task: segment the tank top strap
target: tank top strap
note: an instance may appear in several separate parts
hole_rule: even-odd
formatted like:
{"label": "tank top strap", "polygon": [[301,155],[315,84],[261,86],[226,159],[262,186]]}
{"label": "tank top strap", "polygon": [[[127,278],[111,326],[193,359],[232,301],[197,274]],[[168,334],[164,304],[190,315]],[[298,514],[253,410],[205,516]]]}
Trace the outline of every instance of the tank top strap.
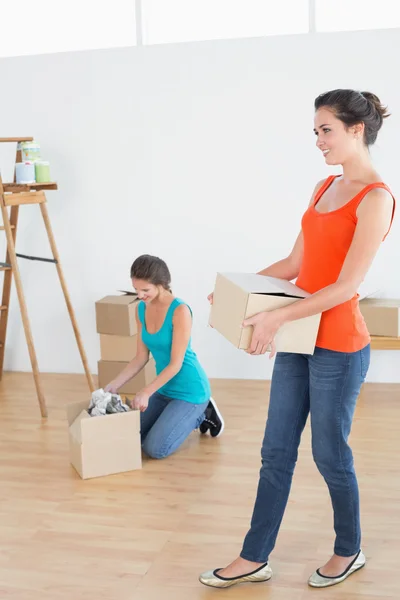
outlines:
{"label": "tank top strap", "polygon": [[145,304],[143,301],[139,301],[137,308],[139,321],[140,321],[143,327],[145,324]]}
{"label": "tank top strap", "polygon": [[392,215],[388,230],[385,235],[383,239],[384,241],[390,231],[393,222],[395,211],[396,205],[396,201],[394,196],[389,187],[383,182],[374,182],[366,186],[348,203],[348,207],[352,212],[356,222],[357,222],[357,217],[356,213],[359,206],[361,202],[370,191],[374,189],[384,189],[389,192],[393,199],[393,204]]}
{"label": "tank top strap", "polygon": [[192,311],[190,307],[186,302],[179,298],[175,298],[170,305],[167,312],[166,319],[167,320],[172,324],[173,315],[177,307],[182,304],[188,306],[189,309],[192,315]]}
{"label": "tank top strap", "polygon": [[324,181],[322,185],[317,191],[314,198],[313,202],[313,206],[315,206],[325,192],[330,186],[333,182],[338,176],[336,175],[331,175]]}

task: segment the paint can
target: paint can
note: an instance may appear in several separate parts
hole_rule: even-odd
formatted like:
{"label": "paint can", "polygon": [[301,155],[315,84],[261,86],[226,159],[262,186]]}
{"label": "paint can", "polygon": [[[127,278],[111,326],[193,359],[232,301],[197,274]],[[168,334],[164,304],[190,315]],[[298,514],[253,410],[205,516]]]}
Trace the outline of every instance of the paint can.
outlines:
{"label": "paint can", "polygon": [[35,183],[35,166],[33,162],[25,161],[20,163],[16,163],[15,167],[16,179],[16,183],[23,184],[28,184]]}

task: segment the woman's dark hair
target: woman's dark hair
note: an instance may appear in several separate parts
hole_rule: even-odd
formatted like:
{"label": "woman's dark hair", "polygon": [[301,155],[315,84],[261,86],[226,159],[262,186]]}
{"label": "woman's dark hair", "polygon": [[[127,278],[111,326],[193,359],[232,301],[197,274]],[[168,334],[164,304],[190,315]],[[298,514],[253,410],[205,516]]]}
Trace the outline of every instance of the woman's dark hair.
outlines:
{"label": "woman's dark hair", "polygon": [[133,278],[147,281],[154,285],[160,285],[166,290],[170,291],[171,276],[168,268],[165,262],[161,259],[155,256],[147,255],[141,255],[132,263],[130,274],[132,279]]}
{"label": "woman's dark hair", "polygon": [[362,122],[363,122],[365,127],[364,132],[364,141],[367,146],[372,145],[375,141],[384,119],[390,116],[386,107],[382,105],[380,99],[374,94],[370,92],[360,92],[349,89],[337,89],[319,95],[315,100],[314,105],[316,110],[324,107],[332,110],[337,118],[343,122],[348,128]]}

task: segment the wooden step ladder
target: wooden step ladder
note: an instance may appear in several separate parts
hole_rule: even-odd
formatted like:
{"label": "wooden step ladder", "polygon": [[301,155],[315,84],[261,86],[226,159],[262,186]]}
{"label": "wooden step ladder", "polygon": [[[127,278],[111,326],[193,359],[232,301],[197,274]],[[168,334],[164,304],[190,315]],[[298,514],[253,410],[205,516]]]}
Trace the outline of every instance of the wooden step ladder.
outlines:
{"label": "wooden step ladder", "polygon": [[[27,343],[40,410],[42,417],[46,418],[48,414],[39,371],[21,278],[18,266],[17,257],[54,263],[56,267],[69,314],[89,386],[90,391],[93,392],[95,388],[75,316],[68,292],[47,210],[45,191],[58,189],[56,183],[20,184],[3,182],[0,173],[0,206],[3,220],[3,224],[0,229],[6,232],[7,248],[5,263],[0,263],[0,270],[4,272],[3,290],[0,308],[0,381],[3,374],[3,369],[12,278],[14,274],[15,283],[25,335]],[[41,258],[17,254],[15,248],[19,210],[20,205],[38,204],[40,208],[49,240],[53,258]],[[0,138],[0,142],[19,142],[33,141],[32,137],[16,138]],[[16,162],[21,162],[21,153],[17,148]]]}

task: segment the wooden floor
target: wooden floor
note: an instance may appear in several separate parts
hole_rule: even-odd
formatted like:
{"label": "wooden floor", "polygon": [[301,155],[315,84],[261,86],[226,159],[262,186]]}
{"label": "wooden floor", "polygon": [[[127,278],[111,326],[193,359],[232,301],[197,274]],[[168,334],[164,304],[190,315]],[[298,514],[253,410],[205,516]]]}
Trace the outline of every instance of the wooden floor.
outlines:
{"label": "wooden floor", "polygon": [[275,578],[265,584],[238,586],[225,591],[204,588],[197,580],[199,572],[224,565],[237,556],[249,524],[258,478],[260,447],[267,410],[268,386],[267,382],[213,381],[213,392],[226,418],[226,430],[219,440],[193,433],[180,452],[165,461],[146,461],[142,471],[82,482],[69,464],[65,403],[89,397],[83,376],[45,375],[44,382],[49,409],[49,420],[41,421],[30,374],[5,374],[0,389],[0,598],[22,600],[207,600],[222,597],[226,600],[305,600],[319,593],[324,599],[363,600],[399,599],[398,554],[400,539],[400,385],[368,385],[358,406],[352,437],[362,497],[363,548],[368,560],[367,567],[339,586],[321,591],[309,589],[306,584],[309,574],[330,556],[333,542],[332,517],[328,492],[311,459],[309,428],[304,435],[290,500],[276,548],[271,558]]}

